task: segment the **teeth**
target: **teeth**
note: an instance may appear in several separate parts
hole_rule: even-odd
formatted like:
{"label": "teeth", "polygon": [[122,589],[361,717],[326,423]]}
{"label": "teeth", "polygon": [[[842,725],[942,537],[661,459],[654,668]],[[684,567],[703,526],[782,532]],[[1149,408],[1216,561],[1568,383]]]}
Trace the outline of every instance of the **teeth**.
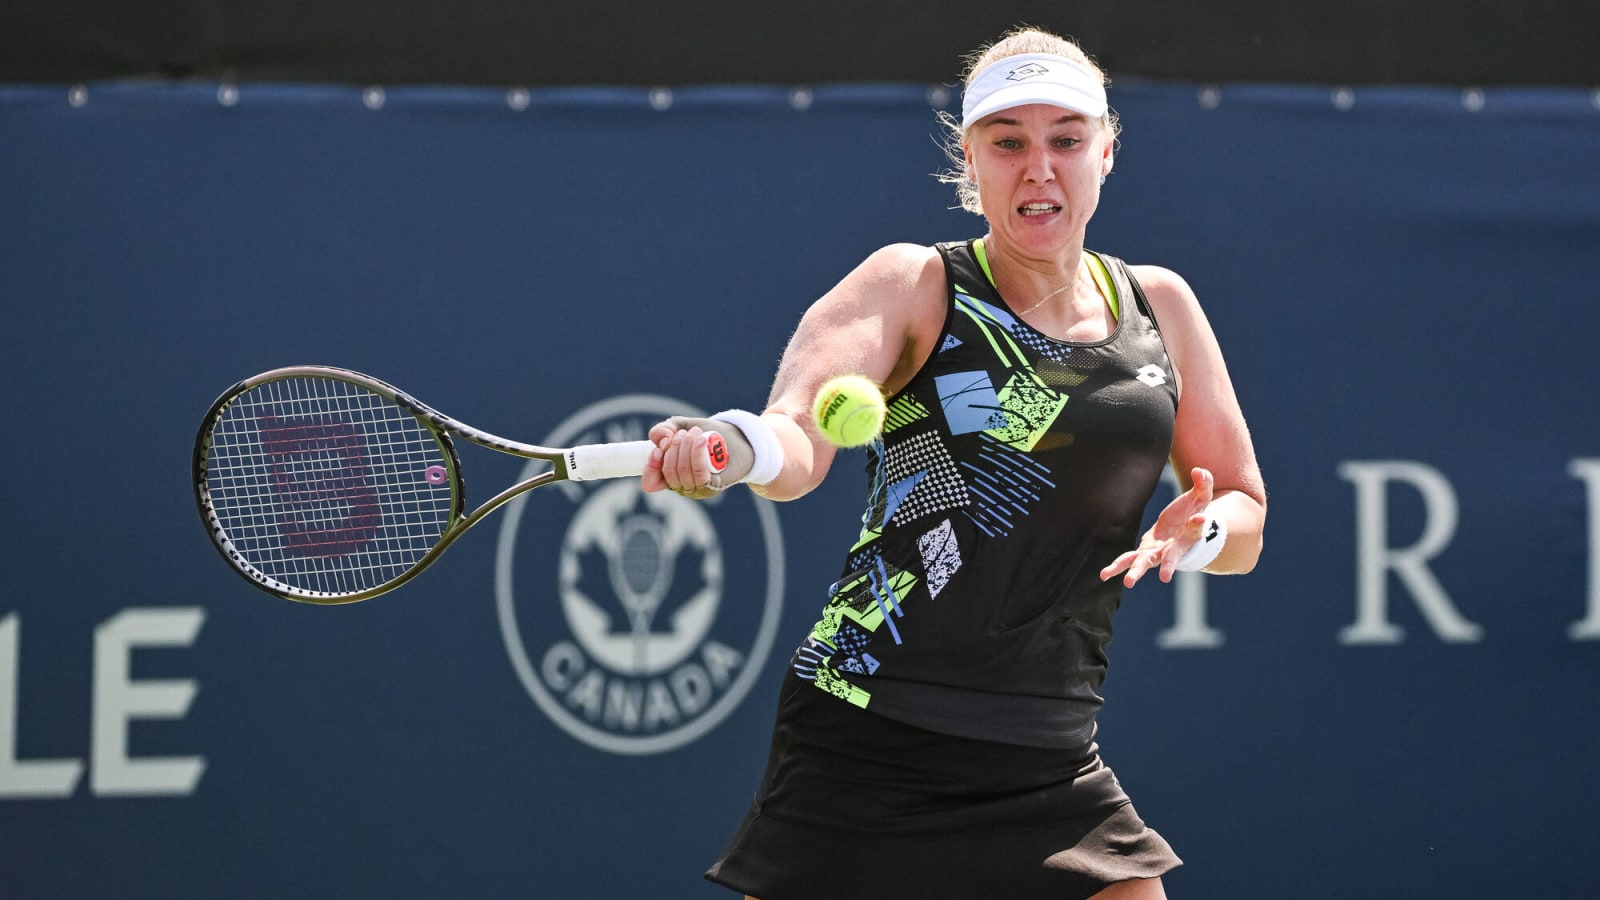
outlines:
{"label": "teeth", "polygon": [[1043,213],[1055,211],[1060,208],[1050,204],[1042,203],[1029,203],[1020,208],[1025,215]]}

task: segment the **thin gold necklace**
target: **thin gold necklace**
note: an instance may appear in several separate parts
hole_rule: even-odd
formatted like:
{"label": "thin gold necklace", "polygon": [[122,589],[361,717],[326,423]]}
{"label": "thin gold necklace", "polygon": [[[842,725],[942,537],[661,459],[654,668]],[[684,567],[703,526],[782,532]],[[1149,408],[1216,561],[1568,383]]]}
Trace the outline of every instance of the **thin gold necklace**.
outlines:
{"label": "thin gold necklace", "polygon": [[1075,286],[1077,279],[1078,272],[1085,268],[1085,263],[1081,253],[1079,267],[1075,270],[1073,278],[1066,284],[1047,294],[1033,305],[1018,313],[1019,318],[1025,316],[1042,306],[1046,302],[1058,294]]}

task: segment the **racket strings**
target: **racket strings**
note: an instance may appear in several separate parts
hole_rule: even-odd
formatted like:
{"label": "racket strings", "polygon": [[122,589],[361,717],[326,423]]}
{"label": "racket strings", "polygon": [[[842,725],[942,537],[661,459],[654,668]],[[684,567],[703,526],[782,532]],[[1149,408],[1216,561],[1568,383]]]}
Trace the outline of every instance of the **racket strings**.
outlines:
{"label": "racket strings", "polygon": [[390,399],[358,385],[336,379],[304,376],[266,382],[235,397],[213,424],[206,475],[211,504],[224,535],[245,563],[269,578],[299,590],[338,595],[359,593],[398,578],[424,558],[452,524],[456,507],[451,463],[432,432]]}

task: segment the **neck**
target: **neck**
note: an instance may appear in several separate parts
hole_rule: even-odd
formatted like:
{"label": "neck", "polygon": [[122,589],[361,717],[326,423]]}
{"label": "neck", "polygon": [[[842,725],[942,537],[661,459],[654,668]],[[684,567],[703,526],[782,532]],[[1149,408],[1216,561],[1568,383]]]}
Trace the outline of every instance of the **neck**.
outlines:
{"label": "neck", "polygon": [[984,237],[984,247],[989,264],[990,274],[997,291],[1024,315],[1053,300],[1060,301],[1064,294],[1069,300],[1076,286],[1085,279],[1093,291],[1092,281],[1083,267],[1083,250],[1081,240],[1061,249],[1059,254],[1044,258],[1027,257],[995,242],[992,235]]}

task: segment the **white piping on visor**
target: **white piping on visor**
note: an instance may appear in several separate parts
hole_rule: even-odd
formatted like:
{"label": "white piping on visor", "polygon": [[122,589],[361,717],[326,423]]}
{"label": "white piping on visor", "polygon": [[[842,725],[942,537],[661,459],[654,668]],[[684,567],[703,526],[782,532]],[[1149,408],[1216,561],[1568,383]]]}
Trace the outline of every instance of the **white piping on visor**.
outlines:
{"label": "white piping on visor", "polygon": [[1094,118],[1102,118],[1109,108],[1102,80],[1088,69],[1064,57],[1052,54],[1024,54],[1004,58],[988,65],[973,78],[963,97],[962,127],[967,128],[983,118],[996,112],[1024,105],[1039,103],[1056,106]]}

